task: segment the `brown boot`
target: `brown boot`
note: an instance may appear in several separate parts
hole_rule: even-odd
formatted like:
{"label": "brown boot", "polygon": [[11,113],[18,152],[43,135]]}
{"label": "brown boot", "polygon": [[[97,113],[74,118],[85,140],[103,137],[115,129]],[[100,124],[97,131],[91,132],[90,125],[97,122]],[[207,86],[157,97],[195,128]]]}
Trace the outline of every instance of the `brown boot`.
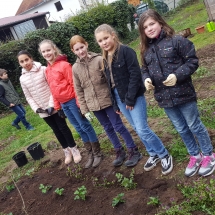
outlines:
{"label": "brown boot", "polygon": [[95,167],[96,167],[101,163],[102,159],[102,153],[100,151],[100,144],[98,141],[96,142],[91,143],[92,147],[93,154],[94,160],[92,166]]}
{"label": "brown boot", "polygon": [[85,148],[87,151],[88,155],[88,159],[85,165],[85,168],[88,168],[92,166],[93,162],[94,159],[92,150],[92,146],[90,142],[85,142],[87,143],[84,143]]}

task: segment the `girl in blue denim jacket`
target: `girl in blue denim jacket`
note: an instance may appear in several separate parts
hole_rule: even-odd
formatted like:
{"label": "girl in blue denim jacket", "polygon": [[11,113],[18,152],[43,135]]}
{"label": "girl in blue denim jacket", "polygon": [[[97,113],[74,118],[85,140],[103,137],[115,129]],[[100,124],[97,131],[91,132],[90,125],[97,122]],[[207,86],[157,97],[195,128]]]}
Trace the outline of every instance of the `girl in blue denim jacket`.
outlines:
{"label": "girl in blue denim jacket", "polygon": [[187,39],[180,36],[174,35],[174,31],[156,11],[150,9],[141,15],[139,22],[139,29],[141,41],[141,53],[143,80],[147,90],[154,90],[154,95],[160,107],[164,108],[167,115],[180,135],[187,148],[188,152],[190,155],[190,161],[185,171],[185,175],[189,177],[194,175],[198,170],[198,174],[204,176],[210,175],[214,171],[215,163],[215,157],[213,153],[213,148],[207,131],[200,118],[197,107],[197,100],[195,90],[192,82],[191,75],[195,72],[198,67],[198,59],[195,52],[195,48],[192,42]]}
{"label": "girl in blue denim jacket", "polygon": [[[142,82],[141,73],[136,54],[132,49],[120,43],[114,29],[110,26],[106,24],[102,24],[95,31],[95,36],[97,41],[103,52],[104,64],[103,62],[104,69],[112,95],[116,101],[119,108],[119,110],[114,110],[118,113],[122,112],[145,145],[146,149],[150,156],[145,165],[144,166],[144,171],[149,171],[153,169],[159,161],[161,161],[162,169],[162,173],[165,175],[171,172],[173,168],[172,156],[168,154],[168,152],[161,141],[153,131],[149,127],[147,121],[146,101],[143,95],[145,90]],[[137,148],[129,151],[129,159],[141,159],[142,156],[138,153]]]}

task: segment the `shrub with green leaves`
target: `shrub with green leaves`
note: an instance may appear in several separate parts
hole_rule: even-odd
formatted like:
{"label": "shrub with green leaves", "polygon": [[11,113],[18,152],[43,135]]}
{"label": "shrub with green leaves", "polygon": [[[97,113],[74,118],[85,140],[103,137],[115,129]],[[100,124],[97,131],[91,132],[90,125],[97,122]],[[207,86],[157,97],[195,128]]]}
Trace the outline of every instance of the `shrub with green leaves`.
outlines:
{"label": "shrub with green leaves", "polygon": [[128,178],[124,177],[121,173],[116,173],[116,176],[118,180],[117,180],[120,184],[121,186],[128,190],[131,189],[135,189],[137,184],[134,182],[134,170],[133,168],[131,174],[130,172],[130,177]]}
{"label": "shrub with green leaves", "polygon": [[87,190],[85,186],[83,185],[80,187],[74,192],[75,196],[74,200],[85,200],[86,198]]}

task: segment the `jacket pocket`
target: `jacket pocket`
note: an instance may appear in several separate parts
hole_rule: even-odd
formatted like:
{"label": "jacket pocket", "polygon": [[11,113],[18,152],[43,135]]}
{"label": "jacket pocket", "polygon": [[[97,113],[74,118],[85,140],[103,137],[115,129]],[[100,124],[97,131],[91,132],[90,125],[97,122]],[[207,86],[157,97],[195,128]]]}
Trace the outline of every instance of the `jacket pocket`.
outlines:
{"label": "jacket pocket", "polygon": [[161,57],[162,63],[166,63],[173,62],[177,59],[177,55],[176,50],[174,50],[171,46],[170,48],[166,48],[159,51],[159,53]]}

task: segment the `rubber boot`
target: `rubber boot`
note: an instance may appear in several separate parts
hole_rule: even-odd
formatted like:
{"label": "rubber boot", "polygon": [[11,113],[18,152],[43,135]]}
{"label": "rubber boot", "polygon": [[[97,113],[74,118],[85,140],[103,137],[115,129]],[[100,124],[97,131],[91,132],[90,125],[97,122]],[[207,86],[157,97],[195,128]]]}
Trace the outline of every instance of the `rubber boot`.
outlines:
{"label": "rubber boot", "polygon": [[115,150],[116,154],[116,158],[113,162],[113,165],[116,166],[121,166],[122,165],[124,161],[127,157],[126,153],[123,147],[119,148],[116,148]]}
{"label": "rubber boot", "polygon": [[137,147],[135,148],[129,148],[128,151],[129,157],[127,161],[125,162],[125,166],[130,167],[131,167],[135,166],[142,157],[142,154],[139,152]]}
{"label": "rubber boot", "polygon": [[87,143],[84,143],[85,148],[87,151],[88,155],[88,159],[86,163],[85,164],[85,168],[88,168],[92,166],[94,159],[92,150],[92,146],[90,142],[85,142]]}
{"label": "rubber boot", "polygon": [[65,163],[67,166],[70,162],[71,164],[72,159],[72,155],[70,150],[68,148],[64,148],[66,149],[63,149],[65,156]]}
{"label": "rubber boot", "polygon": [[92,147],[93,154],[94,160],[92,166],[92,167],[96,167],[101,163],[102,159],[102,154],[100,148],[100,144],[98,141],[96,142],[91,143]]}

